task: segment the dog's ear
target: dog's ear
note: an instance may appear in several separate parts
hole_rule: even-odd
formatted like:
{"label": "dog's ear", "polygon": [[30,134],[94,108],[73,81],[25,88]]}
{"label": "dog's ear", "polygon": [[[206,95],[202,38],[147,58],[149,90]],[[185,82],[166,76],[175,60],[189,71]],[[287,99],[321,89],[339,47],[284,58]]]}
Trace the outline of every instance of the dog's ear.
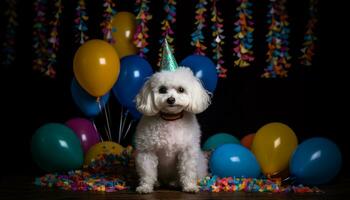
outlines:
{"label": "dog's ear", "polygon": [[191,91],[190,93],[191,97],[190,102],[187,108],[185,109],[189,112],[193,112],[191,113],[197,114],[202,112],[210,105],[211,101],[210,93],[204,88],[201,82],[197,77],[191,84]]}
{"label": "dog's ear", "polygon": [[147,116],[152,116],[158,113],[158,111],[155,106],[154,103],[152,94],[152,90],[150,82],[150,80],[147,80],[140,91],[139,92],[136,97],[136,107],[138,111]]}

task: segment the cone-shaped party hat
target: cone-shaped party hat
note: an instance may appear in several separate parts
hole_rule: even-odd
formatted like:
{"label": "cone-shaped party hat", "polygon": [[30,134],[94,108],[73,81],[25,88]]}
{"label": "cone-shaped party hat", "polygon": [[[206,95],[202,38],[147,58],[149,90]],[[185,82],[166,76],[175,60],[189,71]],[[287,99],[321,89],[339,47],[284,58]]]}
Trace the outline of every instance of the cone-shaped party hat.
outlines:
{"label": "cone-shaped party hat", "polygon": [[172,50],[167,41],[165,37],[163,44],[163,50],[162,54],[161,63],[160,67],[161,71],[175,71],[178,67],[178,65],[172,53]]}

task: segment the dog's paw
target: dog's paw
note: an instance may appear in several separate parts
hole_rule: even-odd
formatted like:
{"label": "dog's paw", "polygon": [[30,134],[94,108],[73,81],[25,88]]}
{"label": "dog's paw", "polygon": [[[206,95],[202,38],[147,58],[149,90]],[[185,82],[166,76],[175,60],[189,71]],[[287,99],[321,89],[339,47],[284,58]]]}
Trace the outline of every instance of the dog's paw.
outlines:
{"label": "dog's paw", "polygon": [[199,192],[199,187],[195,184],[188,184],[183,186],[183,191],[185,192],[194,193]]}
{"label": "dog's paw", "polygon": [[143,194],[152,193],[153,191],[153,187],[149,185],[140,185],[142,186],[138,186],[136,189],[136,192]]}

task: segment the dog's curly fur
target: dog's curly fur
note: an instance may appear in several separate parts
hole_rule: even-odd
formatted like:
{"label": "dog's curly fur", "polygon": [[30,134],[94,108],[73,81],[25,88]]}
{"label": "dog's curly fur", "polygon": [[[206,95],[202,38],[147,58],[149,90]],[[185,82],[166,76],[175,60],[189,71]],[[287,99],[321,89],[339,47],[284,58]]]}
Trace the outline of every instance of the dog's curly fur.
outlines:
{"label": "dog's curly fur", "polygon": [[[210,98],[209,94],[203,87],[199,79],[195,77],[190,69],[185,67],[180,67],[175,71],[164,71],[158,72],[151,76],[140,91],[136,98],[137,109],[144,114],[139,123],[136,129],[135,143],[137,152],[136,159],[136,169],[140,178],[139,185],[135,190],[140,193],[148,193],[152,192],[155,184],[162,183],[181,186],[183,191],[190,192],[198,192],[197,179],[202,178],[207,175],[207,161],[203,153],[200,148],[200,127],[197,121],[195,114],[202,112],[210,105]],[[183,113],[183,117],[173,121],[164,120],[160,113],[173,114]],[[169,97],[176,101],[169,103]]]}

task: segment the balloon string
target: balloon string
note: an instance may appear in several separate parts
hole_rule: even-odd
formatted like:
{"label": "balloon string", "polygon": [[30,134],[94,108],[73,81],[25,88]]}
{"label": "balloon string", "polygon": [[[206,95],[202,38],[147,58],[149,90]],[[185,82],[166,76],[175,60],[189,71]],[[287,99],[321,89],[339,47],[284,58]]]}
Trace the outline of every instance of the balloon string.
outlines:
{"label": "balloon string", "polygon": [[[111,124],[112,119],[110,113],[109,103],[107,103],[106,108],[106,109],[108,116],[108,123]],[[110,132],[111,141],[112,140],[113,140],[111,128],[109,132]]]}
{"label": "balloon string", "polygon": [[[104,112],[107,124],[107,128],[105,128],[107,135],[109,141],[111,141],[110,132],[109,123],[107,119],[108,117],[104,108]],[[102,112],[102,108],[100,100],[98,99],[97,101],[99,106],[100,112]]]}
{"label": "balloon string", "polygon": [[[94,120],[93,119],[91,120],[95,131],[98,133],[98,129],[97,128]],[[99,134],[101,142],[102,141],[103,142],[104,141],[102,136]]]}
{"label": "balloon string", "polygon": [[123,139],[125,139],[130,130],[131,127],[134,121],[135,120],[131,120],[129,123],[128,127],[124,136]]}
{"label": "balloon string", "polygon": [[126,122],[129,111],[127,109],[126,112],[124,116],[123,115],[124,119],[123,117],[122,130],[122,134],[124,132],[125,122]]}
{"label": "balloon string", "polygon": [[122,129],[123,117],[123,108],[121,105],[120,119],[119,125],[118,140],[119,145],[120,144],[121,134]]}

